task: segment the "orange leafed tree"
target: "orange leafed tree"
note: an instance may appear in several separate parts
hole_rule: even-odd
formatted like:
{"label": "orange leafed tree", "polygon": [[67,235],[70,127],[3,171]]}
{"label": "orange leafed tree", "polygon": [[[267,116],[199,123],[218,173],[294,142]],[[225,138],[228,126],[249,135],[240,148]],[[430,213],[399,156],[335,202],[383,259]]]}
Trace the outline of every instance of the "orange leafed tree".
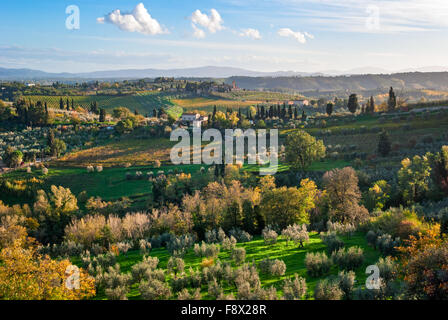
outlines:
{"label": "orange leafed tree", "polygon": [[0,299],[7,300],[77,300],[89,298],[95,295],[95,288],[94,279],[86,274],[82,269],[79,269],[79,289],[76,289],[77,285],[67,285],[67,279],[72,279],[74,271],[68,272],[68,270],[72,270],[70,261],[66,260],[59,261],[50,259],[48,256],[42,256],[37,253],[35,244],[30,245],[30,241],[28,237],[27,239],[18,239],[11,245],[1,250],[0,255]]}
{"label": "orange leafed tree", "polygon": [[410,239],[405,241],[405,246],[399,247],[398,250],[401,254],[402,260],[402,270],[406,284],[407,282],[408,292],[414,297],[420,299],[428,299],[441,300],[448,299],[448,241],[439,237],[440,231],[440,226],[436,224],[434,227],[425,234],[420,233],[418,237],[410,236]]}

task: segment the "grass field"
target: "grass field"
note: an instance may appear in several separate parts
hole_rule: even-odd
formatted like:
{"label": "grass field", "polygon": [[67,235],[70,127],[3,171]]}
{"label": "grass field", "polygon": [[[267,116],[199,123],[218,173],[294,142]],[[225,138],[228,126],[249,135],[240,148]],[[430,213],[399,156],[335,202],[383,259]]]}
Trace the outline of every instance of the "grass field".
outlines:
{"label": "grass field", "polygon": [[122,166],[129,163],[133,166],[139,166],[152,165],[155,160],[163,162],[168,162],[170,158],[170,150],[177,142],[172,142],[165,138],[152,138],[143,140],[131,139],[127,139],[114,142],[104,145],[84,150],[70,154],[56,161],[56,166],[81,167],[85,167],[89,165],[101,165],[105,167]]}
{"label": "grass field", "polygon": [[[34,169],[30,175],[24,169],[15,171],[1,177],[12,180],[20,180],[26,178],[36,178],[44,181],[42,188],[48,191],[52,185],[61,186],[68,188],[76,195],[85,190],[89,197],[100,197],[105,200],[116,200],[123,197],[138,198],[150,195],[151,191],[151,184],[146,177],[146,173],[152,171],[155,175],[159,171],[166,172],[175,168],[185,173],[195,174],[200,171],[201,165],[181,165],[177,166],[167,166],[159,168],[155,168],[151,166],[123,168],[106,168],[101,172],[88,173],[86,168],[72,167],[50,167],[48,174],[44,176],[40,169]],[[134,176],[137,171],[142,172],[144,178],[141,180],[130,180],[126,179],[126,174],[128,173]]]}
{"label": "grass field", "polygon": [[[288,247],[285,240],[279,240],[276,244],[270,245],[266,245],[261,237],[256,237],[253,241],[236,245],[246,249],[246,262],[258,262],[266,258],[283,260],[287,266],[285,275],[280,277],[270,276],[260,274],[261,283],[263,287],[275,286],[280,294],[284,278],[292,277],[296,273],[300,276],[306,278],[309,298],[313,296],[314,288],[319,278],[314,278],[307,275],[304,261],[306,253],[325,251],[326,246],[322,242],[318,233],[310,233],[310,242],[306,244],[304,248],[300,248],[290,243]],[[363,234],[358,233],[350,238],[342,237],[345,243],[345,247],[358,246],[364,250],[365,262],[356,272],[356,282],[355,286],[360,286],[364,284],[367,276],[365,272],[367,266],[376,263],[379,258],[380,254],[367,245],[366,241]],[[137,251],[131,251],[126,256],[122,255],[117,258],[123,273],[130,272],[132,266],[142,260],[142,255]],[[190,266],[194,269],[201,269],[200,265],[202,258],[195,256],[191,248],[184,258],[185,264],[185,270],[189,270]],[[166,248],[153,249],[150,255],[158,257],[160,261],[159,268],[166,269],[167,263],[170,256]],[[129,294],[129,299],[140,299],[137,285],[133,285]],[[228,252],[220,252],[218,259],[223,262],[231,260]],[[203,285],[201,290],[203,299],[211,299]],[[236,293],[236,289],[232,287],[224,287],[226,295],[231,292]],[[333,266],[329,275],[337,275],[338,271],[338,266]],[[105,299],[104,292],[99,292],[96,299]],[[75,258],[73,262],[79,265],[80,263],[79,259]]]}

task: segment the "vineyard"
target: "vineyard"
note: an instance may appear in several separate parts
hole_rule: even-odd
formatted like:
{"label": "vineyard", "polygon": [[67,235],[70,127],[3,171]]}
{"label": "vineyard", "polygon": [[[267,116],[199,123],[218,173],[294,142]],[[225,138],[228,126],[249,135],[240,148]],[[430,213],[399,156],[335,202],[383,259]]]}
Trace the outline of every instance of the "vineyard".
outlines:
{"label": "vineyard", "polygon": [[73,99],[75,107],[78,106],[85,108],[89,107],[92,103],[96,101],[99,107],[107,110],[111,110],[117,107],[126,107],[132,110],[136,110],[143,114],[150,113],[154,108],[167,107],[173,106],[173,103],[166,97],[153,92],[146,91],[148,92],[142,92],[132,95],[113,96],[111,95],[107,96],[97,95],[73,96],[68,97],[66,96],[27,96],[26,100],[35,103],[39,101],[47,103],[49,108],[59,108],[60,99],[62,98],[65,104],[67,99]]}

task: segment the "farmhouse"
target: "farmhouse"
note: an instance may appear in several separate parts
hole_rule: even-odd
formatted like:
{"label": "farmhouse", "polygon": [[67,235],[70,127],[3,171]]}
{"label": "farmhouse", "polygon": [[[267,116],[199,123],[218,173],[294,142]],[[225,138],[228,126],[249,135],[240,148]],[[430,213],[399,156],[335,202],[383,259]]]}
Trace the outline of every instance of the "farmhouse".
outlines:
{"label": "farmhouse", "polygon": [[302,99],[300,100],[294,100],[294,105],[301,107],[305,106],[309,106],[309,104],[310,104],[308,100]]}
{"label": "farmhouse", "polygon": [[181,118],[181,121],[190,125],[194,127],[201,127],[202,123],[208,121],[208,117],[206,116],[201,116],[200,114],[196,113],[184,113]]}

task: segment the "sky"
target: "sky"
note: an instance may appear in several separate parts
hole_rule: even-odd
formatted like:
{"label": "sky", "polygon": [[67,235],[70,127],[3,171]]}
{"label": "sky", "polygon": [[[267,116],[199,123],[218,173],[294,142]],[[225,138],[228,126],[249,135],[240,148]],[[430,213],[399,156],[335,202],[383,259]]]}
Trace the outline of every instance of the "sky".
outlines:
{"label": "sky", "polygon": [[333,70],[349,70],[368,67],[379,68],[392,72],[413,68],[436,66],[448,66],[448,0],[442,0],[194,0],[68,0],[17,0],[0,2],[0,67],[37,69],[49,72],[85,72],[107,70],[155,68],[166,69],[212,66],[236,67],[257,71],[327,72]]}

